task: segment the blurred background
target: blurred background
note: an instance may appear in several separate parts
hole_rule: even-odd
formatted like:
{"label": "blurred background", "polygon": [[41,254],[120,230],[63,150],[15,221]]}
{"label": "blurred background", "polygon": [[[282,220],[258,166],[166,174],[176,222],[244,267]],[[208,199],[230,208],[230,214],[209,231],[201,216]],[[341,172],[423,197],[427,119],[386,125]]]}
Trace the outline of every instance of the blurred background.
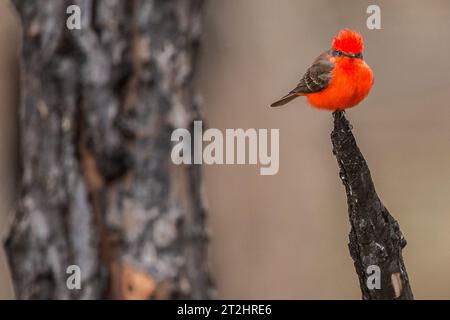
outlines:
{"label": "blurred background", "polygon": [[[331,151],[330,135],[332,124],[330,113],[311,109],[304,100],[298,99],[283,108],[269,109],[268,105],[293,87],[316,56],[331,46],[331,41],[341,28],[348,27],[361,32],[365,40],[365,59],[375,72],[375,85],[369,97],[359,106],[347,112],[360,148],[368,162],[379,196],[399,223],[408,243],[403,252],[413,292],[417,299],[450,299],[450,196],[450,59],[450,2],[445,0],[425,1],[368,1],[352,0],[340,1],[256,0],[205,1],[203,36],[197,81],[205,101],[203,111],[209,128],[280,128],[280,169],[276,176],[260,176],[256,166],[204,166],[211,235],[210,262],[220,298],[231,299],[360,299],[360,291],[356,274],[347,248],[349,227],[344,189],[339,179],[337,165]],[[15,55],[19,37],[17,20],[9,9],[8,1],[0,0],[0,107],[2,111],[0,123],[0,230],[4,236],[10,220],[15,186],[16,137],[15,132],[16,88]],[[14,298],[3,253],[0,259],[0,298]],[[381,7],[382,30],[366,29],[367,8],[372,3]]]}

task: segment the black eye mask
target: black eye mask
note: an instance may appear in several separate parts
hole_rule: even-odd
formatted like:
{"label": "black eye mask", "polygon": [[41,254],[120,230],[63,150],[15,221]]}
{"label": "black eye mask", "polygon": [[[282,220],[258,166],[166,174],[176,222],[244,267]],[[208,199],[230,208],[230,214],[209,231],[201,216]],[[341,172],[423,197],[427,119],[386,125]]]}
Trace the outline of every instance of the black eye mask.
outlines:
{"label": "black eye mask", "polygon": [[354,54],[348,54],[341,51],[336,50],[332,50],[332,56],[337,57],[343,57],[343,56],[351,58],[363,59],[363,57],[362,53]]}

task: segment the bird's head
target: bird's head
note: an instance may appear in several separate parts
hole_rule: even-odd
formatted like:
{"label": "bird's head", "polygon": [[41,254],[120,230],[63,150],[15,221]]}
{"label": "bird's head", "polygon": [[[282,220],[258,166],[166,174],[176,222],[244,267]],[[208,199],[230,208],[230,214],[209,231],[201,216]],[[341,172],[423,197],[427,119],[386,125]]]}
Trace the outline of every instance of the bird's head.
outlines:
{"label": "bird's head", "polygon": [[339,32],[338,36],[333,39],[332,48],[332,55],[335,57],[342,57],[357,58],[362,59],[362,53],[364,46],[362,37],[360,33],[353,31],[349,29],[344,29]]}

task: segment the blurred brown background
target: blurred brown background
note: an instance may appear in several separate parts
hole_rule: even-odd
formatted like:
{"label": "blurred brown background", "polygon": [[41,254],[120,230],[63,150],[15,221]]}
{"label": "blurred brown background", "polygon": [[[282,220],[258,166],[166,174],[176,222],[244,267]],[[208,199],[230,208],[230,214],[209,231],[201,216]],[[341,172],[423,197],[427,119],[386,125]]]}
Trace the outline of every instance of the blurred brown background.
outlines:
{"label": "blurred brown background", "polygon": [[[18,156],[17,151],[17,132],[18,128],[17,123],[18,117],[17,113],[18,95],[18,60],[17,58],[19,38],[19,26],[17,18],[11,11],[11,5],[9,1],[4,0],[0,0],[0,115],[0,222],[0,239],[2,242],[8,231],[8,228],[11,221],[14,197],[17,181]],[[6,261],[2,245],[0,248],[0,299],[13,298],[13,292]]]}
{"label": "blurred brown background", "polygon": [[[315,57],[330,46],[332,38],[341,28],[348,27],[361,31],[366,41],[365,59],[374,70],[376,83],[369,97],[358,107],[348,112],[359,145],[369,164],[379,195],[393,216],[397,219],[408,242],[404,255],[413,291],[417,299],[450,299],[450,195],[450,58],[450,2],[445,0],[422,1],[382,1],[212,0],[206,1],[204,30],[198,83],[205,99],[204,112],[210,128],[280,128],[280,170],[276,176],[260,176],[257,166],[204,166],[206,193],[210,209],[211,249],[211,265],[221,298],[360,299],[357,279],[347,247],[349,226],[344,188],[341,184],[329,137],[331,129],[331,114],[309,108],[303,99],[299,99],[284,108],[270,110],[267,105],[291,89]],[[0,0],[0,106],[2,113],[0,121],[0,230],[4,236],[9,221],[15,180],[15,88],[14,55],[17,43],[17,22],[8,9],[8,0]],[[366,9],[371,3],[381,6],[382,30],[367,30],[366,25]],[[0,298],[13,298],[5,261],[0,257]]]}

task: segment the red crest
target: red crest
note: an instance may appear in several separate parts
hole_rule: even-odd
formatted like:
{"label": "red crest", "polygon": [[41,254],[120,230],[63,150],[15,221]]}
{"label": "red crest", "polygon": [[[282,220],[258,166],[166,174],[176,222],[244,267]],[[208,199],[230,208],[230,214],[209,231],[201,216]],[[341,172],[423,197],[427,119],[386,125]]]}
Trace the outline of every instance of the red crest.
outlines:
{"label": "red crest", "polygon": [[332,46],[334,50],[339,51],[346,53],[350,53],[357,54],[362,52],[364,46],[362,37],[360,33],[353,31],[349,29],[344,29],[339,32],[338,36],[334,38]]}

